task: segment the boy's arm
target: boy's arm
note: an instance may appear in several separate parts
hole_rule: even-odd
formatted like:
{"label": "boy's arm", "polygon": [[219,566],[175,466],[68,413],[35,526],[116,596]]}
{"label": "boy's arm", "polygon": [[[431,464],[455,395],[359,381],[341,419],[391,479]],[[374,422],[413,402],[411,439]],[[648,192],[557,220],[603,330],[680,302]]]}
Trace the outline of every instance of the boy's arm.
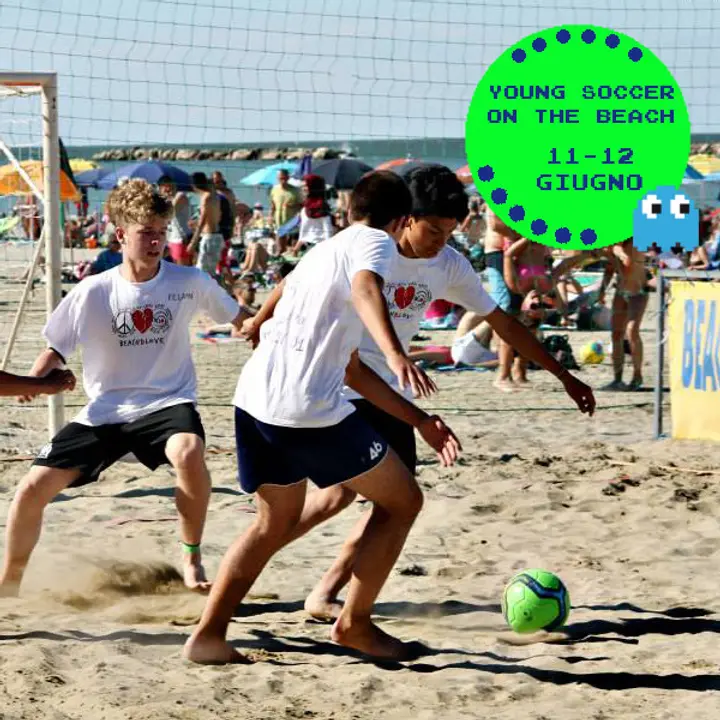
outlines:
{"label": "boy's arm", "polygon": [[[65,364],[65,360],[58,352],[51,348],[46,348],[36,359],[27,377],[43,379],[52,374],[56,376],[58,371],[63,371]],[[17,398],[22,402],[29,402],[37,392],[19,392]],[[72,385],[74,388],[75,382],[74,376],[70,374],[73,378]]]}
{"label": "boy's arm", "polygon": [[345,383],[380,409],[417,429],[422,437],[438,454],[443,465],[449,466],[453,464],[461,447],[457,438],[438,416],[429,415],[396,392],[378,375],[368,366],[361,361],[356,349],[346,369]]}
{"label": "boy's arm", "polygon": [[72,390],[75,386],[75,378],[71,370],[62,370],[57,368],[50,371],[47,375],[40,377],[15,375],[0,370],[0,396],[18,396],[24,399],[30,399],[39,394],[55,394],[64,390]]}
{"label": "boy's arm", "polygon": [[394,329],[386,302],[381,289],[382,279],[370,270],[361,270],[353,276],[351,290],[352,302],[363,323],[385,357],[388,367],[397,376],[401,391],[409,384],[415,396],[427,396],[437,389],[435,385],[420,368],[419,368],[407,357]]}
{"label": "boy's arm", "polygon": [[486,316],[486,320],[497,334],[501,338],[515,349],[522,357],[535,363],[555,376],[562,382],[568,395],[575,401],[581,411],[590,415],[594,413],[595,401],[592,389],[576,378],[554,358],[547,351],[541,342],[523,325],[517,320],[500,309],[496,309]]}

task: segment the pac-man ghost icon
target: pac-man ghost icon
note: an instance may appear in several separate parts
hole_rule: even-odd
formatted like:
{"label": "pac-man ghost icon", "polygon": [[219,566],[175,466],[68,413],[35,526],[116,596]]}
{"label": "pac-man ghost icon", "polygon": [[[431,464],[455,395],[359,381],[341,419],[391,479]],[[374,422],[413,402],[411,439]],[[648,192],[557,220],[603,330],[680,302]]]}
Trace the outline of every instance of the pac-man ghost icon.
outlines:
{"label": "pac-man ghost icon", "polygon": [[634,245],[639,249],[646,250],[654,241],[665,253],[678,243],[687,251],[697,248],[699,236],[699,213],[692,200],[680,190],[671,186],[661,186],[645,194],[633,214],[633,233]]}

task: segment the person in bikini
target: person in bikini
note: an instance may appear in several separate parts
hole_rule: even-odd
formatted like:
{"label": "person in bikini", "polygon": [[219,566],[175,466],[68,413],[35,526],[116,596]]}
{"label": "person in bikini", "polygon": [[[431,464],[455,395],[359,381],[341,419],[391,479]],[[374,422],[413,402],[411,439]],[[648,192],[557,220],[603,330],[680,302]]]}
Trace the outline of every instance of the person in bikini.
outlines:
{"label": "person in bikini", "polygon": [[[642,386],[643,345],[640,333],[642,321],[648,302],[648,278],[645,255],[634,247],[632,237],[607,249],[606,254],[608,261],[601,285],[599,302],[603,302],[607,288],[612,278],[616,275],[616,288],[612,306],[612,343],[613,381],[602,389],[609,390],[639,390]],[[633,368],[633,375],[629,384],[625,384],[622,379],[624,360],[624,339],[629,341]]]}

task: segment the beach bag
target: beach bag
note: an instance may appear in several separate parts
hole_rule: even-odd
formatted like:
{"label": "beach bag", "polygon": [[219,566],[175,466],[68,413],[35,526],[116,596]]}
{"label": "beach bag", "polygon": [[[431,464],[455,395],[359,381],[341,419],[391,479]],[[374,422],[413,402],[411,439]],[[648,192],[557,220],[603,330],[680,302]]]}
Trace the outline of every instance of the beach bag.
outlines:
{"label": "beach bag", "polygon": [[552,334],[543,339],[543,344],[548,353],[566,369],[571,370],[579,369],[579,366],[575,358],[567,335]]}

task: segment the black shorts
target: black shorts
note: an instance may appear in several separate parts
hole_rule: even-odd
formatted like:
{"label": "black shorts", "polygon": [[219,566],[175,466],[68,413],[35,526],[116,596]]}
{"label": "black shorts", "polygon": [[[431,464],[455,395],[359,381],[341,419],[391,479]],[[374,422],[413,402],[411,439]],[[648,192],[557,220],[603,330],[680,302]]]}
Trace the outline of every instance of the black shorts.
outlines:
{"label": "black shorts", "polygon": [[151,470],[169,462],[165,454],[165,446],[168,439],[177,433],[190,433],[199,436],[204,442],[205,434],[199,414],[192,403],[184,403],[165,408],[128,423],[103,425],[94,427],[76,423],[68,423],[40,452],[32,465],[62,469],[77,469],[81,471],[80,477],[72,483],[70,487],[77,487],[96,481],[101,473],[127,454],[132,453],[144,465]]}
{"label": "black shorts", "polygon": [[241,408],[235,407],[235,425],[239,483],[245,493],[254,493],[263,485],[289,486],[308,479],[322,489],[347,482],[377,467],[387,456],[388,444],[358,412],[354,412],[336,425],[321,427],[289,427],[273,425],[258,420]]}
{"label": "black shorts", "polygon": [[364,398],[350,401],[356,408],[360,416],[382,437],[397,454],[414,476],[416,472],[417,458],[415,434],[412,426],[398,419],[382,410]]}

